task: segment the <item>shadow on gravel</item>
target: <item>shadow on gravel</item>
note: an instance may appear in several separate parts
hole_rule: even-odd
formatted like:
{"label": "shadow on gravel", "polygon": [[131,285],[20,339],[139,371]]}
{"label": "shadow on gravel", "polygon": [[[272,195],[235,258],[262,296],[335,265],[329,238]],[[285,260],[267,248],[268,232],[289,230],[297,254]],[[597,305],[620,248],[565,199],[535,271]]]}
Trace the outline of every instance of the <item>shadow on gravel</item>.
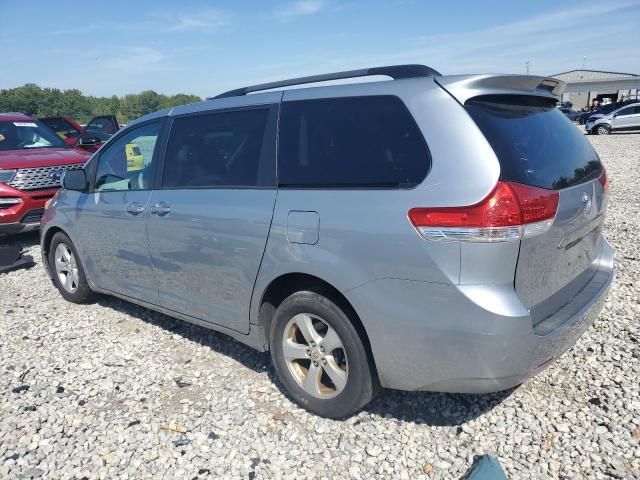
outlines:
{"label": "shadow on gravel", "polygon": [[[382,390],[370,404],[364,407],[363,411],[384,417],[388,417],[403,421],[434,426],[460,426],[486,413],[490,411],[511,395],[515,389],[496,393],[480,395],[422,392],[408,392],[393,390]],[[115,310],[164,329],[232,358],[255,372],[267,372],[269,378],[284,395],[288,396],[276,376],[272,366],[269,353],[259,352],[225,335],[136,305],[113,297],[103,297],[97,302],[102,306]],[[457,433],[462,432],[461,426]]]}
{"label": "shadow on gravel", "polygon": [[[479,395],[424,392],[410,392],[394,390],[382,390],[370,404],[364,407],[364,411],[385,417],[391,417],[398,420],[433,426],[460,426],[492,410],[512,394],[516,389],[512,389],[490,394]],[[461,426],[458,430],[459,435],[462,431]]]}
{"label": "shadow on gravel", "polygon": [[[228,356],[241,363],[246,367],[260,373],[271,368],[269,353],[259,352],[221,333],[183,321],[114,297],[102,296],[97,303],[102,306],[112,309],[179,335],[191,341],[210,348],[219,353]],[[273,377],[270,371],[268,376]]]}
{"label": "shadow on gravel", "polygon": [[32,255],[27,255],[25,249],[38,243],[38,235],[28,235],[17,235],[4,237],[0,237],[0,275],[22,269],[31,269],[36,263]]}

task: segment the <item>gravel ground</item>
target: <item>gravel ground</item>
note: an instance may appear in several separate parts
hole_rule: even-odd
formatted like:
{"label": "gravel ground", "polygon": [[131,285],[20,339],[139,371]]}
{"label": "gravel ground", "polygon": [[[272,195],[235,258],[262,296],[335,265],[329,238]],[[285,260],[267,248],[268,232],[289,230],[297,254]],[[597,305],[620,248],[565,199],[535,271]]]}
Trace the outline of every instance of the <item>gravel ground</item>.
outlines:
{"label": "gravel ground", "polygon": [[617,249],[617,279],[597,322],[567,354],[537,377],[511,392],[480,396],[385,391],[360,414],[343,422],[320,419],[295,406],[278,389],[268,355],[257,353],[232,339],[108,297],[89,307],[65,303],[46,278],[40,263],[36,233],[13,240],[25,245],[38,262],[34,268],[0,275],[0,478],[245,478],[459,478],[477,454],[495,454],[511,479],[544,478],[640,478],[640,330],[639,326],[640,208],[640,133],[591,138],[608,169],[612,193],[605,234]]}

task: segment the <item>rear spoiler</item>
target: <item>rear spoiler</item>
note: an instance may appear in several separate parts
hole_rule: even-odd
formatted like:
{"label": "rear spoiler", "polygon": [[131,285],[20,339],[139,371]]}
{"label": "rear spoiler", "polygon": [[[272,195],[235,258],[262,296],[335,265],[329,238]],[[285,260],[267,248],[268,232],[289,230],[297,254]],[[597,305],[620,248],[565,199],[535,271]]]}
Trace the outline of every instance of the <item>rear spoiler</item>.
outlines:
{"label": "rear spoiler", "polygon": [[557,100],[565,89],[566,83],[555,78],[526,75],[501,75],[489,74],[485,75],[464,75],[433,77],[436,82],[462,104],[471,98],[483,95],[502,95],[507,94],[540,96]]}

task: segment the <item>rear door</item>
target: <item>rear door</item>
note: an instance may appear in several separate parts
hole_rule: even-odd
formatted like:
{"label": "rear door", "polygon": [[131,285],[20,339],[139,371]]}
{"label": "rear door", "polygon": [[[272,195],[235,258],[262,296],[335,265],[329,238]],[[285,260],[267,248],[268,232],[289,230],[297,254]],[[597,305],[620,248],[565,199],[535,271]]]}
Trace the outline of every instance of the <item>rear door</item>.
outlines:
{"label": "rear door", "polygon": [[166,308],[244,333],[249,332],[249,311],[251,295],[268,236],[276,197],[275,180],[275,150],[277,106],[264,105],[247,108],[213,111],[174,118],[166,151],[160,190],[153,191],[149,204],[148,236],[151,259],[158,284],[160,304]]}
{"label": "rear door", "polygon": [[531,309],[565,288],[564,293],[557,297],[570,298],[590,280],[589,267],[593,265],[601,250],[601,233],[606,203],[605,191],[601,182],[604,170],[596,152],[582,134],[555,108],[552,99],[523,95],[488,95],[471,98],[465,103],[465,107],[491,145],[501,165],[500,179],[546,189],[559,191],[559,204],[554,222],[547,232],[521,241],[515,280],[516,293],[526,306]]}

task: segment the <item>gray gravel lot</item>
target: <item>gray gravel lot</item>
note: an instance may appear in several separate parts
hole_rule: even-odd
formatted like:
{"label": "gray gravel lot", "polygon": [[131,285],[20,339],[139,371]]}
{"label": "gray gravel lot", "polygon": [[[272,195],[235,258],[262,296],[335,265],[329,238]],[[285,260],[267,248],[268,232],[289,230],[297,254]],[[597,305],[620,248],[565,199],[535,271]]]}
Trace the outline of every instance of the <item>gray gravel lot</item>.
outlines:
{"label": "gray gravel lot", "polygon": [[0,275],[0,478],[225,478],[459,478],[477,453],[495,454],[511,479],[640,478],[640,282],[640,133],[590,137],[607,166],[612,190],[605,235],[617,250],[617,278],[599,320],[575,346],[542,374],[513,391],[481,396],[385,391],[361,413],[344,422],[320,419],[293,405],[278,389],[268,355],[256,352],[224,336],[112,298],[85,307],[66,303],[49,282],[40,264],[37,234],[23,235],[13,241],[24,244],[39,263],[33,268]]}

